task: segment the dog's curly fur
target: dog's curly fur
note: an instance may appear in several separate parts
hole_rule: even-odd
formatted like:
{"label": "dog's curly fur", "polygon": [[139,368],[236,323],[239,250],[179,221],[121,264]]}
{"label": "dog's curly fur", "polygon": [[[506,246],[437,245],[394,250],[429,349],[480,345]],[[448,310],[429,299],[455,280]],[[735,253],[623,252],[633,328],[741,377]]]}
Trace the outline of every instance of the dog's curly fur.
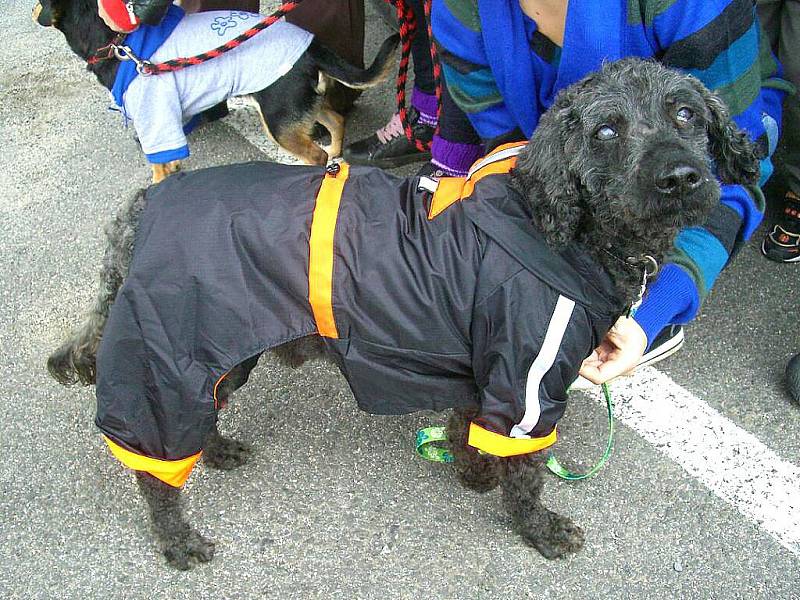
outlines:
{"label": "dog's curly fur", "polygon": [[[610,274],[621,296],[632,302],[638,295],[642,272],[637,259],[648,253],[661,263],[680,228],[701,222],[718,202],[720,190],[713,171],[725,182],[756,184],[758,176],[758,160],[745,134],[734,126],[723,103],[692,77],[671,71],[653,62],[628,59],[604,66],[602,70],[562,92],[542,119],[528,147],[520,154],[511,182],[529,200],[534,222],[554,249],[577,243]],[[447,428],[458,477],[465,486],[483,493],[501,485],[503,500],[516,531],[548,559],[579,550],[585,535],[571,520],[545,509],[540,500],[545,473],[541,453],[507,458],[484,455],[467,445],[467,430],[472,414],[458,409],[451,416]],[[83,327],[51,356],[47,366],[60,383],[95,382],[95,354],[109,308],[126,274],[144,196],[140,191],[126,204],[106,231],[109,241],[103,265],[100,294]],[[188,526],[181,512],[179,491],[146,474],[137,474],[139,485],[150,506],[153,525],[169,563],[182,570],[211,559],[215,546]],[[245,462],[249,449],[236,441],[223,439],[215,429],[203,454],[207,465],[227,470]],[[275,349],[282,362],[293,367],[325,354],[319,337],[310,336]],[[243,385],[258,359],[256,355],[233,369],[217,393],[223,403],[234,390]]]}

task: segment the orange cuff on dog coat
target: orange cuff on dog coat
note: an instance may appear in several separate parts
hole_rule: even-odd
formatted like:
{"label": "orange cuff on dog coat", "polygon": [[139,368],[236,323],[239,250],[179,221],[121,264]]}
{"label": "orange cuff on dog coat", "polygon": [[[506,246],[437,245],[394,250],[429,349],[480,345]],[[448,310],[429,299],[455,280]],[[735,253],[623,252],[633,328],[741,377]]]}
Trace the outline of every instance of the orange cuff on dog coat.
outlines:
{"label": "orange cuff on dog coat", "polygon": [[514,142],[499,146],[483,158],[475,162],[470,169],[467,177],[446,177],[439,179],[438,184],[432,198],[427,219],[432,220],[454,203],[472,195],[476,184],[484,177],[495,174],[507,174],[515,166],[517,158],[516,154],[505,158],[506,150],[521,148],[525,146],[528,142]]}
{"label": "orange cuff on dog coat", "polygon": [[127,467],[134,470],[147,472],[168,485],[178,488],[184,484],[202,453],[202,451],[183,459],[173,461],[156,459],[135,453],[120,446],[104,435],[104,439],[114,456]]}
{"label": "orange cuff on dog coat", "polygon": [[505,457],[533,453],[553,445],[557,439],[556,429],[546,436],[537,438],[512,438],[487,430],[472,422],[469,428],[468,445],[494,456]]}

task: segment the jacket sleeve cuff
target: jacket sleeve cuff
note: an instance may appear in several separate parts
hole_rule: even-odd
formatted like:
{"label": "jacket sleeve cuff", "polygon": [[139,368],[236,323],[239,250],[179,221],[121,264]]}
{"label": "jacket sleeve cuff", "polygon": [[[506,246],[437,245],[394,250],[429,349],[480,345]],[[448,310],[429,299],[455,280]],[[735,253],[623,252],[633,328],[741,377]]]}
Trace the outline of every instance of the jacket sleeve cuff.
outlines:
{"label": "jacket sleeve cuff", "polygon": [[664,266],[656,281],[649,286],[643,302],[635,314],[634,319],[642,328],[646,334],[648,342],[648,349],[654,339],[663,328],[670,324],[685,323],[693,319],[699,309],[700,303],[698,291],[693,280],[683,269],[671,263]]}
{"label": "jacket sleeve cuff", "polygon": [[507,436],[485,429],[473,421],[470,425],[467,444],[487,454],[503,457],[515,456],[537,452],[554,444],[558,440],[555,426],[550,433],[543,437],[525,437],[519,438]]}

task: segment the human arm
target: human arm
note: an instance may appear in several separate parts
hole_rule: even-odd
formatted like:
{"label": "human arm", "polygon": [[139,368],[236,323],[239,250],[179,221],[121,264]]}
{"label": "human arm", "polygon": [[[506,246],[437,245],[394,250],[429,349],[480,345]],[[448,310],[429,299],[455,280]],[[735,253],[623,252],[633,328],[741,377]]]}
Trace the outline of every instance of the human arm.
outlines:
{"label": "human arm", "polygon": [[[770,52],[766,38],[762,36],[752,3],[748,0],[685,0],[663,8],[654,0],[650,0],[645,5],[643,19],[649,38],[663,64],[693,74],[725,102],[734,120],[758,146],[761,156],[762,184],[772,170],[769,158],[777,139],[777,124],[780,120],[780,102],[787,87]],[[635,317],[651,342],[661,329],[669,323],[684,323],[693,319],[721,272],[752,234],[763,216],[764,204],[763,194],[757,185],[741,185],[728,182],[722,183],[721,201],[703,226],[685,229],[678,235],[673,250],[658,277],[649,287],[643,303]]]}
{"label": "human arm", "polygon": [[[434,2],[431,11],[431,25],[448,91],[455,102],[466,114],[478,134],[485,143],[497,138],[505,142],[524,140],[526,136],[518,127],[516,121],[505,102],[492,72],[482,36],[477,0],[456,0],[452,2]],[[489,143],[487,149],[495,148],[498,143]]]}

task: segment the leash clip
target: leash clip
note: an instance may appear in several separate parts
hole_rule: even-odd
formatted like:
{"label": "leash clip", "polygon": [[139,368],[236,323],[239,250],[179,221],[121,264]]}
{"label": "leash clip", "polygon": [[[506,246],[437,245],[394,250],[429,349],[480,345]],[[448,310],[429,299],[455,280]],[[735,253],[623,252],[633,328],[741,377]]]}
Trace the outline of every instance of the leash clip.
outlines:
{"label": "leash clip", "polygon": [[136,66],[136,70],[139,75],[148,76],[152,74],[150,67],[153,65],[148,61],[141,59],[133,53],[129,46],[113,44],[111,45],[115,57],[120,61],[132,60]]}
{"label": "leash clip", "polygon": [[[633,257],[629,257],[626,261],[632,264],[636,262],[642,262],[644,266],[642,273],[642,280],[640,289],[637,300],[628,308],[626,315],[629,318],[633,316],[642,303],[648,280],[658,271],[658,264],[655,258],[649,255],[644,255],[641,261],[636,261]],[[647,267],[653,267],[650,269]]]}

